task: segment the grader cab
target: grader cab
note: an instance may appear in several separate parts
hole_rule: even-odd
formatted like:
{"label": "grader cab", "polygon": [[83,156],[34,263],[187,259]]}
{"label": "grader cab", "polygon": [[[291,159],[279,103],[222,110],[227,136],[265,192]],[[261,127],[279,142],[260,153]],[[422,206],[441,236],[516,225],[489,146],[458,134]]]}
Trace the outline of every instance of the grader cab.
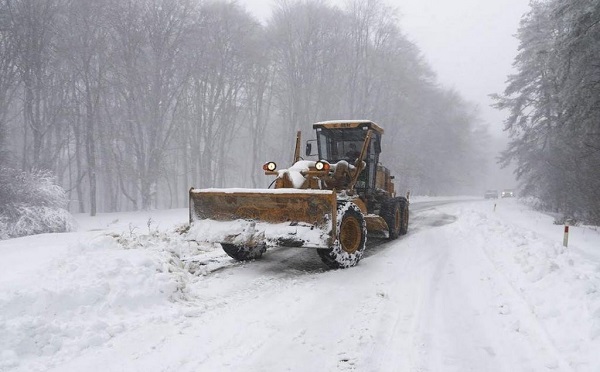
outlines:
{"label": "grader cab", "polygon": [[394,239],[408,232],[409,202],[406,197],[396,195],[390,170],[379,163],[383,129],[370,120],[352,120],[348,121],[331,121],[315,123],[316,141],[308,141],[305,148],[306,157],[317,156],[319,160],[303,160],[300,155],[301,135],[298,131],[293,166],[280,170],[274,162],[267,162],[263,167],[266,175],[275,176],[274,189],[190,189],[190,224],[198,236],[202,236],[208,241],[220,243],[227,254],[237,260],[247,260],[261,257],[269,246],[283,246],[316,249],[323,262],[331,268],[344,268],[356,265],[365,251],[367,236]]}

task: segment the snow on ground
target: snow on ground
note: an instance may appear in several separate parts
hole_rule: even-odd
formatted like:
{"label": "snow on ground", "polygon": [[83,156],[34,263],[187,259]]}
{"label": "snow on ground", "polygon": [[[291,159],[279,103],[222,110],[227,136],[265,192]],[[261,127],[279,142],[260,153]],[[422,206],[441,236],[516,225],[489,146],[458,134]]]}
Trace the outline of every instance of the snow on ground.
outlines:
{"label": "snow on ground", "polygon": [[600,360],[600,231],[591,227],[572,227],[568,248],[562,247],[562,226],[554,225],[551,217],[531,210],[514,199],[463,201],[413,198],[409,234],[393,242],[372,241],[359,266],[344,270],[328,270],[313,250],[278,248],[268,251],[261,260],[245,263],[234,262],[219,247],[197,243],[181,232],[189,217],[186,209],[137,213],[108,214],[95,217],[78,216],[78,233],[50,234],[0,241],[0,371],[197,371],[201,370],[252,371],[597,371]]}

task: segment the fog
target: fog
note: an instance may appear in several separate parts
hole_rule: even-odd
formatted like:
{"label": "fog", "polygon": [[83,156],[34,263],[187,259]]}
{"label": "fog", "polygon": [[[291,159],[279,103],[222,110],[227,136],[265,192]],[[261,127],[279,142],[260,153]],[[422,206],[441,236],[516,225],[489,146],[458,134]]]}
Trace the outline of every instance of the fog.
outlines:
{"label": "fog", "polygon": [[[425,59],[436,74],[439,84],[457,91],[467,100],[477,106],[479,119],[489,128],[489,133],[493,137],[486,176],[486,188],[517,188],[517,182],[514,176],[514,166],[501,167],[495,160],[508,143],[508,136],[504,129],[504,122],[509,114],[492,107],[493,101],[489,95],[495,93],[500,93],[505,89],[507,76],[515,72],[512,65],[517,52],[519,42],[516,35],[521,18],[528,10],[529,0],[491,0],[487,1],[471,0],[448,1],[442,0],[405,0],[401,1],[385,1],[392,7],[398,10],[400,28],[406,35],[420,50]],[[239,0],[244,6],[263,23],[267,23],[275,1],[261,0]],[[343,0],[329,2],[342,8],[346,2]]]}
{"label": "fog", "polygon": [[[491,107],[493,102],[488,96],[493,93],[498,93],[504,91],[507,76],[515,71],[512,65],[517,52],[519,42],[516,35],[520,19],[528,10],[529,0],[490,0],[486,1],[470,0],[447,1],[443,0],[405,0],[401,1],[385,1],[392,7],[398,10],[400,27],[410,40],[415,43],[436,74],[440,83],[447,87],[455,89],[468,100],[477,104],[480,110],[482,120],[489,124],[492,136],[506,137],[502,130],[506,114]],[[267,23],[276,0],[239,0],[261,23]],[[345,4],[344,0],[328,2],[341,7]]]}
{"label": "fog", "polygon": [[[291,166],[295,133],[303,130],[303,139],[312,139],[311,124],[318,121],[340,119],[372,119],[384,128],[382,162],[394,173],[397,191],[425,195],[482,195],[487,188],[514,188],[513,168],[520,174],[524,189],[539,196],[553,193],[535,188],[540,178],[553,183],[575,164],[593,165],[596,146],[586,140],[593,129],[596,91],[587,92],[576,102],[569,93],[596,89],[581,85],[581,73],[595,80],[595,66],[583,62],[594,59],[595,23],[587,25],[595,8],[573,0],[566,5],[550,0],[537,5],[533,13],[521,18],[530,8],[525,1],[407,1],[400,3],[377,0],[327,1],[313,0],[276,2],[161,0],[83,0],[77,1],[20,0],[1,3],[0,54],[0,167],[51,174],[66,193],[69,211],[89,213],[186,206],[189,187],[266,187],[272,181],[262,173],[262,163],[274,160],[283,167]],[[549,89],[537,86],[536,73],[560,77],[566,85]],[[561,130],[570,124],[584,123],[566,143]],[[590,37],[580,38],[576,27],[560,27],[561,22],[581,23]],[[591,51],[574,62],[573,40],[583,43],[576,51]],[[583,101],[590,110],[569,110],[570,105]],[[586,179],[577,184],[577,190],[594,190]],[[564,151],[570,147],[587,148],[590,154]],[[547,157],[550,142],[558,153],[562,156]],[[581,70],[560,69],[573,61]],[[507,168],[501,171],[496,163],[500,155]],[[552,31],[553,39],[544,36],[538,29]],[[539,106],[522,106],[522,102],[541,102]],[[565,52],[548,55],[549,48]],[[557,129],[538,131],[539,125]],[[511,150],[499,155],[508,142]],[[540,72],[540,63],[549,68]]]}
{"label": "fog", "polygon": [[521,17],[528,11],[529,0],[491,0],[487,1],[469,0],[451,1],[435,0],[401,1],[398,6],[402,15],[401,22],[409,38],[417,44],[436,73],[441,84],[454,88],[469,101],[477,105],[481,119],[489,127],[493,140],[489,169],[486,178],[487,189],[516,188],[518,184],[513,173],[515,167],[511,165],[501,168],[495,159],[508,143],[508,135],[503,130],[508,113],[494,108],[490,94],[504,92],[508,75],[515,73],[513,62],[517,52],[519,42],[516,36]]}

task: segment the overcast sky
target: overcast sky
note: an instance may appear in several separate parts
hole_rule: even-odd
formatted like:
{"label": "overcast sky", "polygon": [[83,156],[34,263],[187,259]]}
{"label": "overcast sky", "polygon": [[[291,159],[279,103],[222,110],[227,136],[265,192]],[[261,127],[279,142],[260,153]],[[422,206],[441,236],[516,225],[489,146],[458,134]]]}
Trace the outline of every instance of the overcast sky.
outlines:
{"label": "overcast sky", "polygon": [[521,16],[528,11],[528,0],[406,0],[393,2],[399,6],[402,15],[401,25],[411,39],[420,47],[429,63],[437,73],[441,83],[457,90],[467,99],[478,104],[480,108],[482,119],[489,123],[494,134],[501,133],[502,121],[506,115],[490,107],[491,101],[488,96],[491,93],[500,93],[504,90],[506,78],[512,71],[512,63],[517,52],[518,41],[515,37]]}
{"label": "overcast sky", "polygon": [[[502,136],[502,122],[506,114],[489,107],[492,102],[487,95],[493,93],[500,93],[504,90],[506,77],[512,70],[512,63],[517,51],[518,42],[515,36],[521,16],[528,10],[528,0],[388,0],[388,3],[399,10],[401,27],[412,41],[418,46],[444,86],[456,89],[463,97],[479,106],[482,119],[490,125],[493,135]],[[237,0],[263,21],[270,16],[271,0]],[[344,0],[331,0],[332,4],[342,4]]]}

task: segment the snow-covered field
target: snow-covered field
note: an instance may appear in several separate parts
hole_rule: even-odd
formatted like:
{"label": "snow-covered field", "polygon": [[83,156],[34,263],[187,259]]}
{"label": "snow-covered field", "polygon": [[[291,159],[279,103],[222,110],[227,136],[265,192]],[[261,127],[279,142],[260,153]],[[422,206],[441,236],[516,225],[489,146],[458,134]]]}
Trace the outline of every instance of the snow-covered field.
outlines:
{"label": "snow-covered field", "polygon": [[562,246],[563,227],[554,225],[551,217],[532,211],[514,199],[441,202],[437,199],[414,199],[408,235],[392,242],[372,241],[359,266],[344,270],[328,270],[313,250],[274,248],[259,261],[236,263],[215,246],[200,244],[175,231],[189,219],[187,209],[138,213],[109,214],[96,217],[78,216],[78,233],[50,234],[0,241],[0,371],[445,371],[600,371],[600,230],[589,227],[571,227],[568,249]]}

